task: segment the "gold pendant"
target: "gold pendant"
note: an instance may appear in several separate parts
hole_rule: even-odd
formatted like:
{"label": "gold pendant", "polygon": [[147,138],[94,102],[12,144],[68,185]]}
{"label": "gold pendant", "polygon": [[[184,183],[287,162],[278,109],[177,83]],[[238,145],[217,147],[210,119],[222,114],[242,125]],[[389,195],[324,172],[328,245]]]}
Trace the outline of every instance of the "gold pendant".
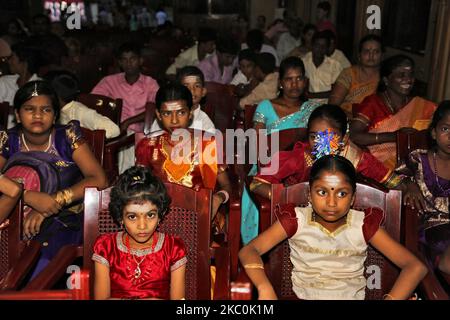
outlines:
{"label": "gold pendant", "polygon": [[134,272],[134,278],[137,279],[139,278],[141,274],[141,270],[139,266],[137,266]]}

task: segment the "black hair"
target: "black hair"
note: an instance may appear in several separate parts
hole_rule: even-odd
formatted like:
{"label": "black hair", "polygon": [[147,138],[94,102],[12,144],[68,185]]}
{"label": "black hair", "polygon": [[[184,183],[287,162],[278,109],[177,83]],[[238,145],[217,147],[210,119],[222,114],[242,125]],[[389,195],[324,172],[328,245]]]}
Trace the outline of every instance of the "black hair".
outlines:
{"label": "black hair", "polygon": [[183,84],[182,83],[183,78],[190,76],[195,76],[199,78],[201,82],[201,83],[203,87],[205,82],[203,73],[198,67],[194,66],[185,66],[177,71],[176,80],[179,84]]}
{"label": "black hair", "polygon": [[247,32],[246,39],[246,43],[248,47],[249,48],[254,51],[254,52],[259,53],[261,49],[264,42],[264,34],[261,30],[257,29],[252,29]]}
{"label": "black hair", "polygon": [[216,46],[216,50],[221,53],[226,53],[234,55],[237,55],[240,50],[240,46],[238,42],[232,38],[227,36],[223,36],[217,40]]}
{"label": "black hair", "polygon": [[29,73],[33,74],[37,73],[42,63],[42,58],[40,50],[35,47],[28,44],[24,42],[19,42],[11,46],[11,50],[18,58],[22,62],[26,62]]}
{"label": "black hair", "polygon": [[308,121],[307,130],[309,134],[310,129],[313,122],[318,119],[325,119],[330,122],[333,128],[338,129],[342,138],[346,134],[348,125],[348,121],[346,113],[338,106],[329,104],[325,104],[316,108],[311,114]]}
{"label": "black hair", "polygon": [[431,143],[431,144],[434,148],[436,145],[436,140],[431,138],[431,131],[437,127],[438,122],[440,122],[443,118],[449,114],[450,114],[450,100],[443,100],[439,105],[435,111],[433,115],[433,117],[428,129],[429,135],[429,139]]}
{"label": "black hair", "polygon": [[375,34],[370,34],[365,36],[360,40],[359,45],[359,51],[357,52],[361,53],[364,45],[367,42],[374,41],[379,43],[381,48],[381,51],[384,52],[385,50],[385,49],[382,38],[379,36]]}
{"label": "black hair", "polygon": [[411,66],[414,70],[415,66],[415,63],[413,59],[408,56],[401,54],[395,55],[382,61],[380,69],[380,80],[378,88],[378,92],[384,92],[387,88],[384,79],[390,76],[395,69],[400,66],[406,66],[404,65]]}
{"label": "black hair", "polygon": [[321,9],[327,12],[327,15],[329,15],[331,11],[331,4],[327,1],[321,1],[323,2],[319,2],[317,6],[318,9]]}
{"label": "black hair", "polygon": [[169,84],[160,88],[156,95],[155,102],[157,110],[160,111],[162,104],[168,101],[181,100],[185,101],[188,108],[192,110],[193,103],[192,99],[192,95],[189,89],[182,85],[177,83],[173,84]]}
{"label": "black hair", "polygon": [[280,63],[279,70],[279,80],[283,79],[288,70],[297,68],[301,69],[303,76],[305,76],[305,67],[303,61],[298,57],[287,57]]}
{"label": "black hair", "polygon": [[137,56],[141,56],[142,52],[142,47],[139,43],[135,42],[126,42],[119,46],[119,47],[117,50],[117,57],[120,58],[124,53],[131,52],[137,55]]}
{"label": "black hair", "polygon": [[59,98],[66,103],[70,102],[77,99],[77,98],[80,93],[79,82],[76,76],[72,73],[68,71],[64,70],[54,70],[47,73],[44,77],[45,80],[48,81],[56,92]]}
{"label": "black hair", "polygon": [[310,30],[314,30],[315,33],[317,31],[317,27],[313,24],[307,23],[309,24],[305,24],[305,26],[303,28],[302,33],[305,34]]}
{"label": "black hair", "polygon": [[213,41],[215,42],[217,39],[217,35],[215,30],[211,28],[206,27],[202,27],[198,29],[198,41],[199,43]]}
{"label": "black hair", "polygon": [[336,42],[337,40],[337,38],[336,34],[332,31],[328,29],[326,30],[321,31],[325,37],[326,36],[328,38],[330,42],[333,40]]}
{"label": "black hair", "polygon": [[48,82],[40,80],[28,82],[17,91],[14,98],[14,108],[18,113],[23,104],[35,96],[36,92],[38,96],[44,95],[49,96],[53,110],[55,115],[55,119],[58,120],[60,115],[60,106],[59,102],[58,97],[55,91]]}
{"label": "black hair", "polygon": [[36,20],[41,19],[45,20],[45,22],[48,26],[49,25],[51,24],[51,20],[49,16],[42,13],[40,13],[35,15],[32,17],[32,21],[34,24]]}
{"label": "black hair", "polygon": [[119,176],[118,180],[112,189],[110,195],[109,212],[114,221],[119,225],[123,219],[123,211],[126,205],[133,202],[149,201],[157,207],[158,211],[158,216],[162,221],[168,210],[171,199],[163,182],[158,177],[154,176],[149,168],[142,166],[135,166],[128,169]]}
{"label": "black hair", "polygon": [[315,32],[315,33],[312,39],[312,43],[314,43],[320,39],[324,39],[328,42],[328,46],[330,43],[330,39],[326,32],[324,31],[320,31],[322,32]]}
{"label": "black hair", "polygon": [[239,52],[238,57],[239,62],[243,60],[247,60],[250,61],[255,62],[256,55],[255,52],[250,49],[244,49]]}
{"label": "black hair", "polygon": [[260,68],[263,73],[267,75],[274,72],[276,68],[276,60],[274,56],[270,53],[264,52],[266,53],[261,53],[256,55],[255,62],[256,66]]}
{"label": "black hair", "polygon": [[351,162],[347,159],[341,156],[328,155],[322,157],[315,161],[312,167],[310,172],[309,183],[310,189],[312,186],[314,181],[318,180],[323,171],[328,171],[333,173],[338,172],[342,173],[346,178],[347,182],[352,186],[353,194],[356,190],[356,184],[357,176],[355,168]]}

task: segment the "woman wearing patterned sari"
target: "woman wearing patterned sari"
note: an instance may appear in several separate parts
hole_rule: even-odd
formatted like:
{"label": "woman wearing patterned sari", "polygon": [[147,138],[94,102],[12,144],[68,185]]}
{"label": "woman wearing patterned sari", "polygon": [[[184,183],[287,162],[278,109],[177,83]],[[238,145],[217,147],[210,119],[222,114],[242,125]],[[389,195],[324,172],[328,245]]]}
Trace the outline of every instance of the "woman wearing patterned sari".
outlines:
{"label": "woman wearing patterned sari", "polygon": [[[265,129],[268,135],[275,132],[293,128],[305,128],[309,117],[312,111],[319,106],[317,103],[307,101],[305,102],[303,94],[307,84],[307,80],[305,76],[305,69],[302,60],[296,57],[287,57],[280,65],[279,75],[281,92],[278,98],[271,100],[265,100],[260,103],[257,108],[253,119],[254,123],[254,128],[257,130]],[[258,235],[259,215],[258,209],[252,200],[246,188],[244,188],[242,196],[242,213],[241,232],[243,243],[246,244]],[[254,164],[249,174],[251,176],[255,175],[258,169]]]}
{"label": "woman wearing patterned sari", "polygon": [[354,117],[350,129],[350,137],[357,145],[369,148],[370,152],[388,168],[394,169],[397,163],[396,136],[397,131],[405,132],[426,129],[429,125],[433,114],[436,108],[435,104],[419,97],[410,97],[414,82],[414,63],[412,59],[403,55],[398,55],[385,60],[382,64],[380,74],[380,83],[377,94],[366,97],[362,103],[354,106],[353,111]]}
{"label": "woman wearing patterned sari", "polygon": [[73,121],[64,126],[55,124],[59,115],[59,103],[56,94],[47,82],[40,81],[26,83],[16,94],[14,104],[18,125],[10,130],[0,132],[0,169],[9,179],[23,182],[23,200],[25,204],[24,212],[23,231],[25,237],[35,239],[43,244],[40,257],[32,273],[31,278],[38,274],[54,256],[62,246],[69,244],[80,244],[82,239],[80,214],[84,188],[88,186],[102,188],[106,187],[106,176],[100,165],[83,139],[78,122]]}
{"label": "woman wearing patterned sari", "polygon": [[379,36],[371,34],[360,40],[359,47],[359,63],[343,70],[334,85],[330,96],[329,103],[340,106],[346,113],[348,118],[351,119],[353,115],[352,112],[353,104],[361,103],[366,97],[375,93],[379,82],[379,69],[384,48],[383,49],[382,40]]}

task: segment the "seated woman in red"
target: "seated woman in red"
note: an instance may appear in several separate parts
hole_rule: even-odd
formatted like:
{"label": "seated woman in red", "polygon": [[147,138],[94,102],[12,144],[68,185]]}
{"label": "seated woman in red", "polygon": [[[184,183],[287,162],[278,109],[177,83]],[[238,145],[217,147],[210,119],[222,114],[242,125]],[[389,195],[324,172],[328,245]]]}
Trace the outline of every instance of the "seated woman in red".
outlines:
{"label": "seated woman in red", "polygon": [[340,155],[351,161],[358,173],[381,184],[390,189],[399,189],[418,192],[416,185],[386,167],[368,152],[360,149],[349,140],[346,134],[347,128],[347,117],[344,111],[337,106],[331,105],[323,105],[313,111],[308,122],[308,132],[309,142],[297,142],[292,151],[283,151],[276,154],[268,166],[278,163],[278,171],[272,175],[264,175],[264,168],[262,168],[251,184],[250,189],[256,193],[268,198],[271,198],[271,184],[283,183],[290,185],[302,182],[308,181],[311,167],[316,159],[323,155],[318,153],[323,152],[323,148],[317,148],[320,143],[320,139],[324,137],[334,137],[328,143],[327,149],[331,149],[326,153],[332,153]]}
{"label": "seated woman in red", "polygon": [[141,140],[136,147],[136,164],[150,167],[153,173],[165,181],[182,185],[197,190],[204,188],[215,189],[218,181],[221,190],[213,194],[213,218],[220,205],[228,200],[231,187],[225,165],[218,164],[218,152],[215,140],[209,133],[188,129],[192,116],[192,97],[188,88],[177,84],[160,88],[156,96],[156,116],[164,131],[160,135],[147,137]]}

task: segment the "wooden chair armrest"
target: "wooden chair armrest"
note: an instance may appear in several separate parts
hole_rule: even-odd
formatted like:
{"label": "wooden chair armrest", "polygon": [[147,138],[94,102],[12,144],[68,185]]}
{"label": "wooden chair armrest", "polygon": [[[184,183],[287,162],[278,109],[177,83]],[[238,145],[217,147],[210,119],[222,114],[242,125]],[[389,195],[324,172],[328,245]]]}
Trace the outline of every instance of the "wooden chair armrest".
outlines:
{"label": "wooden chair armrest", "polygon": [[237,254],[239,250],[241,242],[240,230],[241,224],[241,199],[238,188],[233,188],[233,192],[230,196],[229,205],[228,228],[228,243],[231,253],[230,257],[231,271],[231,279],[235,279],[237,275],[238,269],[238,258]]}
{"label": "wooden chair armrest", "polygon": [[122,135],[122,133],[119,137],[109,140],[105,146],[105,153],[107,149],[110,152],[118,152],[121,148],[129,146],[134,144],[135,142],[135,138],[134,134],[128,135]]}
{"label": "wooden chair armrest", "polygon": [[214,287],[214,295],[213,300],[229,300],[230,288],[229,289],[230,275],[230,252],[228,248],[224,247],[216,247],[214,250],[214,255],[216,271],[216,277]]}
{"label": "wooden chair armrest", "polygon": [[74,245],[67,245],[60,249],[57,254],[43,270],[23,289],[28,291],[39,290],[47,290],[52,288],[57,282],[67,271],[67,267],[71,265],[75,260],[77,258],[83,256],[83,247]]}
{"label": "wooden chair armrest", "polygon": [[0,290],[16,290],[38,260],[40,253],[41,248],[41,244],[37,241],[31,240],[28,244],[23,250],[21,254],[16,263],[12,265],[5,276],[0,284]]}
{"label": "wooden chair armrest", "polygon": [[230,296],[231,300],[251,300],[252,298],[253,290],[255,289],[254,286],[251,281],[244,269],[241,269],[237,276],[235,280],[231,282],[230,287]]}

